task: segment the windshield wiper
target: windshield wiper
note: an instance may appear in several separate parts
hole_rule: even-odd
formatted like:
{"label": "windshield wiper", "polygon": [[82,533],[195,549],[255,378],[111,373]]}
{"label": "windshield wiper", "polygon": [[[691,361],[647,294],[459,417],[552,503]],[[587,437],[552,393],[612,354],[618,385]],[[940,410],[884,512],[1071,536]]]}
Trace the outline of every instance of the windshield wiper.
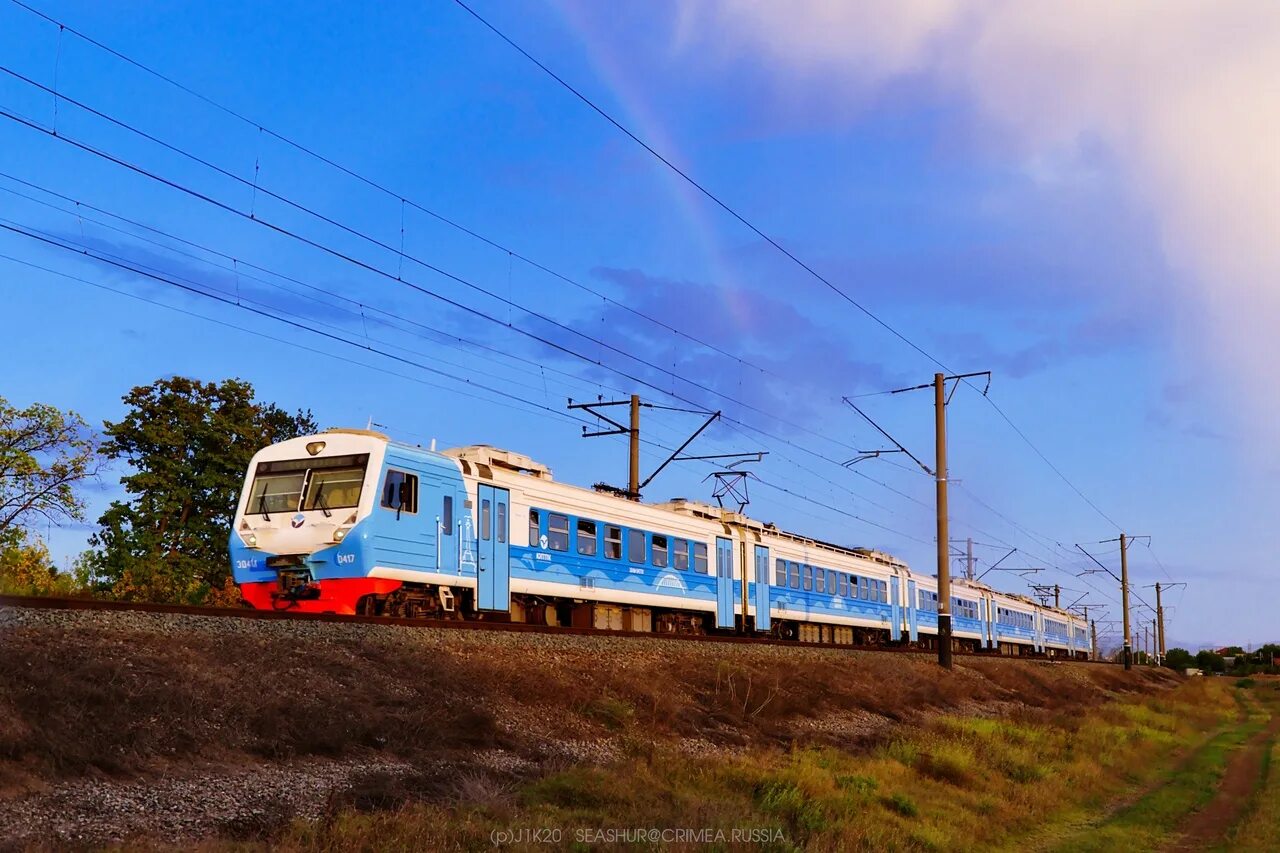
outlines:
{"label": "windshield wiper", "polygon": [[323,491],[325,484],[323,481],[317,488],[315,496],[315,504],[321,508],[325,517],[331,517],[332,513],[325,504],[323,498]]}
{"label": "windshield wiper", "polygon": [[265,492],[260,496],[259,503],[259,509],[265,521],[270,521],[270,517],[266,507],[266,495]]}

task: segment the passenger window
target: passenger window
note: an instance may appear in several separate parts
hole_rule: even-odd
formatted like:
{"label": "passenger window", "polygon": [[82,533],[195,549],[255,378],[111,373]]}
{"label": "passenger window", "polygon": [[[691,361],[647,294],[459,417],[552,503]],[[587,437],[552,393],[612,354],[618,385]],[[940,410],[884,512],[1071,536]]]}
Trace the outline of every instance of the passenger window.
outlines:
{"label": "passenger window", "polygon": [[584,556],[595,556],[597,552],[597,522],[579,519],[577,523],[577,553]]}
{"label": "passenger window", "polygon": [[848,597],[856,599],[858,596],[858,587],[859,579],[856,575],[849,578],[849,586]]}
{"label": "passenger window", "polygon": [[683,539],[676,539],[673,543],[673,565],[676,570],[687,570],[689,567],[689,562],[688,541]]}
{"label": "passenger window", "polygon": [[813,586],[813,567],[805,563],[802,568],[803,589],[807,591],[812,590]]}
{"label": "passenger window", "polygon": [[787,576],[786,561],[780,558],[776,560],[775,583],[776,586],[785,587],[787,584]]}
{"label": "passenger window", "polygon": [[830,570],[827,571],[827,586],[826,590],[828,594],[835,595],[837,591],[837,582],[836,577],[837,573]]}
{"label": "passenger window", "polygon": [[699,573],[708,574],[708,549],[705,543],[698,542],[693,544],[694,552],[694,570]]}
{"label": "passenger window", "polygon": [[839,575],[838,586],[838,590],[837,594],[841,597],[847,597],[848,589],[848,577],[842,573]]}
{"label": "passenger window", "polygon": [[628,560],[633,563],[645,563],[645,535],[642,531],[634,530],[628,530]]}
{"label": "passenger window", "polygon": [[568,516],[556,513],[550,513],[548,517],[548,548],[557,551],[567,551],[569,542],[569,529]]}
{"label": "passenger window", "polygon": [[491,538],[491,507],[489,499],[486,499],[481,501],[481,539],[487,541]]}
{"label": "passenger window", "polygon": [[792,562],[788,562],[789,578],[789,586],[794,589],[799,589],[800,585],[799,568],[799,564]]}
{"label": "passenger window", "polygon": [[[417,512],[417,476],[394,470],[388,470],[381,503],[383,507],[405,513],[413,514]],[[325,501],[314,501],[318,507]],[[332,505],[337,506],[343,504],[328,502]]]}
{"label": "passenger window", "polygon": [[860,578],[859,587],[860,597],[868,601],[870,598],[867,587],[867,578]]}
{"label": "passenger window", "polygon": [[823,592],[825,587],[825,574],[823,569],[815,566],[813,570],[815,578],[814,590],[818,592]]}
{"label": "passenger window", "polygon": [[540,512],[536,509],[530,509],[529,514],[529,547],[540,547]]}
{"label": "passenger window", "polygon": [[444,496],[443,501],[441,522],[442,532],[444,536],[452,535],[453,531],[453,496]]}
{"label": "passenger window", "polygon": [[507,505],[504,501],[499,501],[496,507],[497,541],[504,544],[507,540]]}
{"label": "passenger window", "polygon": [[668,549],[668,540],[666,536],[655,535],[652,536],[651,545],[651,557],[652,565],[656,567],[663,568],[667,567]]}
{"label": "passenger window", "polygon": [[620,559],[622,554],[622,537],[621,528],[616,526],[606,526],[605,531],[605,535],[604,556],[609,559]]}

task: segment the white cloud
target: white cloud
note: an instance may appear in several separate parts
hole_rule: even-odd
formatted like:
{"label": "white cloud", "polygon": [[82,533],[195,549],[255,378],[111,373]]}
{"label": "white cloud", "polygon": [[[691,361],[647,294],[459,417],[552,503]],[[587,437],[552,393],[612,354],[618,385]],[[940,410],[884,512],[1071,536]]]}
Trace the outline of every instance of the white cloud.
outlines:
{"label": "white cloud", "polygon": [[1083,155],[1086,145],[1103,145],[1127,191],[1157,222],[1166,258],[1183,283],[1169,283],[1178,340],[1193,343],[1182,351],[1188,358],[1207,357],[1234,383],[1243,423],[1253,425],[1258,439],[1274,439],[1280,427],[1280,388],[1273,368],[1280,331],[1280,2],[1259,2],[1038,2],[1034,0],[874,0],[685,0],[678,29],[680,44],[759,58],[794,87],[846,92],[851,100],[903,76],[926,79],[943,92],[967,101],[989,130],[992,143],[1021,156],[1031,179],[1071,172],[1062,166]]}

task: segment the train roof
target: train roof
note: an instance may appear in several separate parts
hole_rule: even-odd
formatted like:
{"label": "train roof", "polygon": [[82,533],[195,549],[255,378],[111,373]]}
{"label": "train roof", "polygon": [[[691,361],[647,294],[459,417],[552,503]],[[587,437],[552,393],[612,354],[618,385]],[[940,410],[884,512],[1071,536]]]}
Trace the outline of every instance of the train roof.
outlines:
{"label": "train roof", "polygon": [[[673,512],[720,523],[733,523],[799,544],[872,561],[889,567],[910,569],[906,562],[892,555],[875,549],[837,544],[779,528],[775,524],[755,519],[736,511],[700,501],[677,497],[662,502],[642,503],[646,507]],[[495,469],[526,475],[535,479],[556,482],[565,487],[587,491],[621,500],[626,499],[598,486],[593,491],[574,484],[555,481],[550,467],[524,454],[484,444],[477,444],[442,450],[439,454],[459,461],[467,474],[471,466],[477,466],[477,473],[489,475]],[[1049,607],[1022,594],[1000,591],[980,581],[961,577],[954,580],[954,585],[997,594],[1007,599],[1073,618],[1074,614],[1059,608]],[[381,433],[359,429],[332,429],[325,432],[339,432],[371,436],[421,451],[422,447],[393,441]]]}
{"label": "train roof", "polygon": [[[664,510],[720,523],[733,523],[813,548],[817,548],[872,561],[886,566],[908,568],[905,562],[891,555],[874,549],[836,544],[782,529],[771,523],[752,518],[739,512],[703,502],[684,498],[674,498],[666,501],[643,503],[647,507]],[[526,455],[488,445],[479,444],[443,450],[443,454],[466,464],[500,469],[528,475],[540,480],[555,481],[550,468]],[[609,494],[609,490],[598,487],[593,491],[598,494]],[[587,490],[573,484],[562,483],[566,487]]]}

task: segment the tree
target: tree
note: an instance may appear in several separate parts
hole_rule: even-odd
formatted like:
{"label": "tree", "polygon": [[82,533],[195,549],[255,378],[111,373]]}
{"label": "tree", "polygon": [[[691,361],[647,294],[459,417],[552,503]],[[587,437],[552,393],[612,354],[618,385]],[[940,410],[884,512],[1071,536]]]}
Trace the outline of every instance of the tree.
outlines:
{"label": "tree", "polygon": [[1195,659],[1188,650],[1180,648],[1172,648],[1167,651],[1164,660],[1166,666],[1175,670],[1182,671],[1195,665]]}
{"label": "tree", "polygon": [[84,567],[118,598],[193,603],[226,603],[235,597],[230,575],[226,541],[240,489],[252,455],[265,445],[318,431],[310,411],[287,412],[271,403],[256,402],[251,384],[234,378],[215,384],[184,377],[173,377],[135,388],[123,398],[129,410],[121,421],[105,424],[108,440],[101,449],[109,458],[126,460],[133,472],[121,479],[130,499],[113,502],[100,518],[100,530],[89,539],[92,550]]}
{"label": "tree", "polygon": [[52,406],[36,403],[24,409],[17,409],[0,397],[0,533],[25,530],[34,522],[43,521],[56,524],[84,519],[84,504],[74,487],[99,472],[101,465],[97,439],[82,418],[74,412],[63,412]]}
{"label": "tree", "polygon": [[1225,672],[1226,668],[1223,656],[1209,650],[1203,650],[1197,654],[1195,660],[1198,668],[1205,672]]}
{"label": "tree", "polygon": [[13,595],[64,596],[85,591],[85,587],[80,578],[72,574],[58,571],[44,543],[31,538],[24,532],[14,526],[0,533],[0,594]]}

